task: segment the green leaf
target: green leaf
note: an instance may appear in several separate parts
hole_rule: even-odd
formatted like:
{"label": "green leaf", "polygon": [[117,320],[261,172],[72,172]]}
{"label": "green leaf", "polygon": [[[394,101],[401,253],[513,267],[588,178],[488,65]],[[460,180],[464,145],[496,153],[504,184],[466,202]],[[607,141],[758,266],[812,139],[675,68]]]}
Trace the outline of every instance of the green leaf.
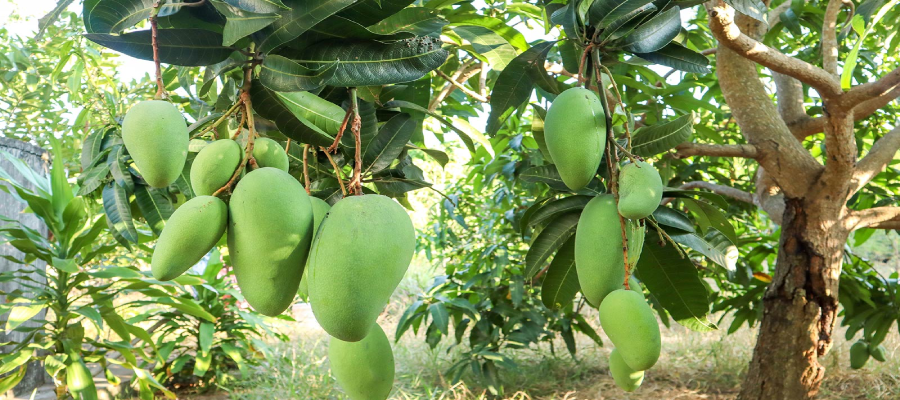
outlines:
{"label": "green leaf", "polygon": [[115,180],[116,184],[124,188],[129,192],[133,191],[135,186],[131,173],[128,170],[125,165],[125,161],[126,157],[125,152],[126,150],[124,145],[117,145],[113,147],[107,160],[110,172]]}
{"label": "green leaf", "polygon": [[193,375],[203,377],[209,369],[211,365],[212,359],[212,353],[200,353],[195,359],[195,364],[194,366]]}
{"label": "green leaf", "polygon": [[127,240],[133,243],[137,243],[138,239],[137,232],[133,223],[131,210],[128,198],[128,194],[124,188],[111,182],[105,186],[102,192],[103,204],[108,220],[115,231]]}
{"label": "green leaf", "polygon": [[766,19],[767,7],[761,0],[725,0],[725,2],[739,12],[759,21],[765,23],[767,23]]}
{"label": "green leaf", "polygon": [[226,2],[210,0],[218,12],[225,16],[226,20],[225,26],[223,32],[223,46],[230,46],[239,40],[264,28],[270,25],[282,16],[273,12],[267,13],[258,13],[247,11],[231,5]]}
{"label": "green leaf", "polygon": [[82,175],[83,179],[81,182],[81,186],[78,191],[77,195],[82,196],[89,194],[93,192],[102,185],[104,179],[107,177],[110,172],[108,163],[103,162],[85,171]]}
{"label": "green leaf", "polygon": [[500,120],[509,110],[517,108],[529,99],[536,82],[534,78],[538,75],[546,75],[544,65],[547,55],[556,42],[544,42],[535,45],[512,60],[500,74],[491,93],[490,103],[491,109],[487,124],[487,133],[492,135],[497,133],[505,120]]}
{"label": "green leaf", "polygon": [[686,72],[699,73],[709,73],[709,60],[704,56],[675,42],[671,42],[663,48],[653,52],[647,53],[633,53],[637,56],[651,62],[670,67]]}
{"label": "green leaf", "polygon": [[311,124],[309,128],[316,128],[324,132],[330,137],[335,136],[339,130],[345,115],[345,111],[340,106],[336,105],[309,92],[274,92],[279,100],[292,112],[295,117],[302,118],[301,122]]}
{"label": "green leaf", "polygon": [[313,122],[305,118],[303,113],[299,110],[295,113],[295,109],[288,108],[282,99],[292,99],[294,95],[303,92],[281,93],[273,91],[262,85],[252,85],[250,92],[254,110],[261,116],[275,123],[279,131],[288,137],[299,142],[319,146],[330,146],[335,138],[316,126]]}
{"label": "green leaf", "polygon": [[[82,14],[85,28],[88,33],[119,33],[149,18],[156,0],[84,0]],[[180,7],[164,7],[167,11],[160,10],[159,16],[165,16],[173,13]]]}
{"label": "green leaf", "polygon": [[242,349],[229,342],[223,342],[221,345],[222,351],[236,363],[240,371],[243,378],[247,373],[247,364],[244,359],[241,353]]}
{"label": "green leaf", "polygon": [[264,38],[259,44],[260,52],[269,53],[284,44],[296,38],[323,20],[354,3],[354,0],[289,0],[283,3],[289,8],[276,11],[282,17],[259,33]]}
{"label": "green leaf", "polygon": [[536,104],[532,104],[533,110],[531,128],[533,136],[544,159],[551,163],[553,162],[548,150],[544,136],[544,120],[546,117],[546,110]]}
{"label": "green leaf", "polygon": [[208,354],[212,345],[214,338],[213,336],[215,332],[215,325],[209,322],[201,322],[199,329],[199,345],[201,354]]}
{"label": "green leaf", "polygon": [[548,219],[561,214],[569,212],[582,210],[594,196],[575,195],[577,196],[570,196],[555,200],[547,203],[535,211],[531,216],[528,225],[535,226],[540,224]]}
{"label": "green leaf", "polygon": [[175,308],[188,314],[205,320],[211,322],[215,322],[216,318],[202,307],[192,300],[184,298],[167,298],[163,297],[155,299],[157,302],[170,305]]}
{"label": "green leaf", "polygon": [[560,216],[548,224],[538,235],[532,242],[526,255],[524,275],[530,279],[544,267],[544,264],[549,257],[563,246],[570,237],[574,235],[580,214],[578,211]]}
{"label": "green leaf", "polygon": [[682,200],[684,206],[696,216],[696,222],[704,233],[708,233],[711,227],[724,234],[732,243],[738,243],[738,239],[734,228],[730,223],[726,215],[719,209],[705,202],[687,198]]}
{"label": "green leaf", "polygon": [[502,19],[480,15],[472,13],[457,13],[446,17],[451,26],[479,26],[487,28],[504,38],[507,42],[520,51],[527,51],[529,47],[528,43],[523,35],[514,28],[510,26]]}
{"label": "green leaf", "polygon": [[689,259],[682,258],[680,252],[669,242],[664,247],[660,246],[655,235],[648,234],[645,238],[643,249],[636,271],[638,277],[670,315],[680,324],[689,329],[700,332],[704,332],[717,329],[716,325],[708,321],[709,307],[709,301],[706,287],[698,275],[697,269]]}
{"label": "green leaf", "polygon": [[441,47],[440,39],[432,37],[417,37],[390,43],[382,43],[374,41],[329,40],[317,43],[304,50],[302,56],[294,60],[313,68],[320,68],[339,60],[339,65],[334,75],[328,80],[328,84],[334,86],[348,87],[382,85],[414,81],[442,65],[449,53]]}
{"label": "green leaf", "polygon": [[317,71],[309,69],[287,58],[273,54],[265,57],[259,77],[261,83],[270,89],[279,92],[292,92],[312,90],[325,85],[326,81],[332,78],[338,66],[338,62],[327,64]]}
{"label": "green leaf", "polygon": [[449,156],[446,152],[439,150],[420,147],[412,144],[407,144],[406,148],[409,150],[416,150],[421,151],[431,157],[435,161],[444,168],[450,160]]}
{"label": "green leaf", "polygon": [[439,331],[444,334],[449,334],[449,314],[446,308],[443,303],[434,303],[428,306],[428,308],[432,316],[433,321]]}
{"label": "green leaf", "polygon": [[100,313],[106,323],[122,340],[127,342],[131,340],[131,336],[126,325],[128,325],[120,315],[114,309],[111,304],[106,303],[100,306]]}
{"label": "green leaf", "polygon": [[463,26],[452,29],[462,38],[471,43],[472,49],[478,54],[483,56],[494,70],[503,70],[517,55],[516,49],[512,46],[503,38],[489,29],[481,26]]}
{"label": "green leaf", "polygon": [[859,53],[862,45],[867,36],[878,23],[885,14],[899,2],[894,0],[886,4],[882,3],[882,7],[867,25],[865,31],[860,35],[856,43],[851,51],[844,60],[844,64],[841,76],[841,85],[844,90],[850,89],[852,85],[852,79],[858,60]]}
{"label": "green leaf", "polygon": [[50,135],[50,139],[52,147],[53,158],[51,168],[51,174],[50,178],[51,188],[51,202],[57,215],[61,216],[66,207],[74,197],[72,190],[67,180],[62,152],[62,144],[54,135]]}
{"label": "green leaf", "polygon": [[0,360],[0,374],[5,374],[26,363],[31,359],[34,349],[30,348],[24,348],[14,353],[8,354],[4,354]]}
{"label": "green leaf", "polygon": [[686,114],[674,120],[656,125],[642,127],[634,132],[632,140],[632,150],[633,154],[645,157],[653,156],[667,151],[688,140],[693,130],[693,114]]}
{"label": "green leaf", "polygon": [[32,304],[25,306],[13,306],[7,318],[6,328],[7,334],[14,329],[15,329],[23,323],[29,320],[38,314],[47,307],[46,304],[40,303],[36,304]]}
{"label": "green leaf", "polygon": [[[24,377],[27,371],[27,365],[17,369],[16,372],[0,378],[0,393],[5,393],[11,390],[19,384]],[[29,358],[30,360],[30,353]]]}
{"label": "green leaf", "polygon": [[[158,33],[159,57],[161,63],[185,66],[201,66],[219,63],[227,58],[232,53],[233,49],[222,46],[223,38],[222,34],[200,29],[160,29]],[[150,30],[140,30],[119,35],[101,34],[85,34],[86,38],[100,45],[136,58],[153,61],[153,53]]]}
{"label": "green leaf", "polygon": [[[535,183],[540,182],[547,184],[552,189],[563,192],[568,192],[570,191],[563,181],[555,165],[547,165],[531,167],[522,172],[518,177],[527,182]],[[603,193],[595,188],[601,186],[598,179],[594,178],[585,188],[579,191],[579,193],[586,193],[598,195]]]}
{"label": "green leaf", "polygon": [[62,259],[54,257],[52,258],[52,266],[58,270],[68,273],[73,274],[78,272],[78,267],[74,260],[70,258],[66,259]]}
{"label": "green leaf", "polygon": [[648,5],[652,5],[653,0],[595,0],[589,10],[589,16],[590,24],[600,29],[605,29],[613,22],[621,18],[626,17],[638,10],[645,9]]}
{"label": "green leaf", "polygon": [[673,240],[702,254],[715,263],[730,271],[734,271],[738,255],[738,250],[729,240],[715,230],[710,230],[710,234],[717,233],[722,240],[717,241],[716,246],[694,233],[669,234]]}
{"label": "green leaf", "polygon": [[289,8],[279,0],[222,0],[226,3],[232,6],[249,12],[262,14],[273,13]]}
{"label": "green leaf", "polygon": [[166,195],[165,189],[152,188],[147,186],[140,185],[135,188],[135,201],[144,218],[156,236],[160,235],[165,224],[174,211],[171,201]]}
{"label": "green leaf", "polygon": [[419,36],[427,35],[432,33],[439,32],[448,23],[445,19],[441,17],[439,12],[428,8],[420,7],[408,7],[368,28],[371,31],[378,34],[388,35],[400,32],[409,32]]}
{"label": "green leaf", "polygon": [[541,297],[543,304],[547,307],[553,309],[559,309],[571,302],[580,289],[575,263],[574,249],[575,245],[575,240],[570,238],[558,251],[550,265],[542,284]]}
{"label": "green leaf", "polygon": [[653,213],[653,216],[659,224],[676,229],[678,231],[689,233],[694,233],[695,231],[692,221],[682,212],[676,209],[663,206],[659,206]]}
{"label": "green leaf", "polygon": [[399,114],[390,119],[379,131],[377,136],[372,140],[368,144],[362,151],[365,168],[364,173],[368,173],[377,172],[391,165],[394,159],[398,157],[405,147],[408,142],[415,128],[415,121],[409,115],[405,114]]}
{"label": "green leaf", "polygon": [[376,24],[385,19],[399,12],[414,2],[412,0],[360,0],[338,14],[340,16],[355,21],[364,26],[368,26]]}
{"label": "green leaf", "polygon": [[661,12],[635,29],[623,40],[622,45],[628,50],[635,53],[647,53],[656,51],[662,48],[668,44],[680,33],[681,29],[680,8],[676,6],[668,10]]}
{"label": "green leaf", "polygon": [[422,112],[436,119],[457,134],[464,143],[470,152],[474,155],[477,151],[473,140],[468,132],[462,130],[453,123],[440,114],[438,114],[414,103],[402,100],[393,100],[384,104],[384,108],[399,108]]}
{"label": "green leaf", "polygon": [[[52,25],[57,20],[61,13],[67,9],[75,0],[59,0],[57,4],[53,9],[38,20],[38,30],[34,37],[36,41],[40,41],[47,27]],[[0,394],[6,391],[4,390],[0,390]]]}

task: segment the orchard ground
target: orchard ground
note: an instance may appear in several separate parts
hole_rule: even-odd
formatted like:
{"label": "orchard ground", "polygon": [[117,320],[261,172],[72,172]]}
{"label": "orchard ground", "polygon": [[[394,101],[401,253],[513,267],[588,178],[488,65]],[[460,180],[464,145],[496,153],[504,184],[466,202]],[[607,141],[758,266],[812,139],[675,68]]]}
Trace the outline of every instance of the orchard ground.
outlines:
{"label": "orchard ground", "polygon": [[[626,393],[616,387],[608,372],[607,356],[612,347],[600,330],[596,311],[587,318],[601,334],[607,346],[601,348],[582,335],[576,335],[578,342],[577,360],[569,356],[561,339],[554,343],[556,354],[552,354],[548,343],[534,350],[507,351],[519,365],[519,371],[503,371],[501,376],[508,400],[706,399],[719,400],[736,398],[742,377],[746,370],[756,338],[756,331],[744,328],[731,335],[725,334],[730,320],[723,321],[718,332],[696,333],[675,325],[670,329],[663,327],[663,354],[658,364],[648,372],[641,388],[636,393]],[[327,357],[328,336],[316,323],[308,306],[298,305],[293,312],[297,322],[280,326],[293,337],[290,343],[270,343],[264,362],[233,392],[186,398],[209,400],[301,399],[306,400],[346,399],[330,375]],[[428,349],[422,330],[417,338],[407,334],[394,346],[396,369],[395,389],[390,398],[397,400],[451,400],[488,399],[485,389],[468,376],[462,383],[453,384],[443,375],[460,349],[448,349],[450,341],[441,342],[435,350]],[[900,338],[895,327],[884,343],[888,351],[888,360],[884,364],[870,360],[862,370],[850,370],[848,350],[851,344],[844,337],[845,329],[839,329],[834,348],[823,361],[828,373],[820,395],[820,399],[900,399]],[[432,277],[439,273],[416,260],[379,322],[391,338],[398,318]],[[885,276],[896,271],[900,242],[893,232],[888,236],[879,233],[857,251],[870,257]]]}

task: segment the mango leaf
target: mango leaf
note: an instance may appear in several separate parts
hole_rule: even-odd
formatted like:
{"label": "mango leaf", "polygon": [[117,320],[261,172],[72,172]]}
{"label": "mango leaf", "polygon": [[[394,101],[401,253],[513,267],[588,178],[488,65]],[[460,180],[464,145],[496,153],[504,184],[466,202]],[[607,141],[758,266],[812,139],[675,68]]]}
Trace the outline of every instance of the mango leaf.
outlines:
{"label": "mango leaf", "polygon": [[319,68],[340,61],[338,68],[327,84],[334,86],[347,87],[383,85],[407,82],[417,80],[444,63],[449,53],[441,47],[440,39],[432,37],[418,37],[387,44],[373,41],[330,40],[317,43],[305,49],[302,56],[294,60],[313,68]]}
{"label": "mango leaf", "polygon": [[364,174],[377,172],[391,165],[392,161],[398,157],[408,143],[415,126],[415,121],[406,113],[394,116],[381,128],[376,136],[362,149],[364,166],[365,166]]}
{"label": "mango leaf", "polygon": [[[692,221],[682,212],[676,209],[663,206],[660,206],[653,212],[653,216],[659,224],[669,228],[674,228],[677,232],[694,233],[695,231]],[[668,232],[672,229],[664,229]]]}
{"label": "mango leaf", "polygon": [[711,331],[717,329],[716,325],[708,321],[709,309],[709,299],[706,287],[699,277],[696,268],[689,259],[681,257],[679,250],[670,242],[661,247],[655,234],[646,235],[642,253],[637,265],[636,274],[640,280],[671,316],[680,324],[689,329],[700,332]]}
{"label": "mango leaf", "polygon": [[738,243],[738,239],[734,228],[730,223],[726,215],[719,209],[703,201],[686,198],[682,200],[685,207],[693,213],[696,217],[696,222],[704,233],[708,233],[711,228],[713,228],[724,234],[727,239],[733,243]]}
{"label": "mango leaf", "polygon": [[136,229],[132,220],[132,214],[126,189],[111,182],[104,187],[102,192],[103,204],[106,215],[114,231],[130,242],[137,243],[138,237]]}
{"label": "mango leaf", "polygon": [[553,309],[558,309],[570,303],[574,298],[580,289],[575,263],[574,248],[575,240],[570,238],[559,250],[551,263],[542,283],[541,296],[542,301],[546,307]]}
{"label": "mango leaf", "polygon": [[259,33],[263,38],[259,43],[260,52],[269,53],[282,45],[296,38],[323,20],[354,3],[354,0],[289,0],[283,3],[289,8],[276,11],[282,17]]}
{"label": "mango leaf", "polygon": [[767,23],[766,19],[766,15],[768,8],[762,0],[725,0],[725,2],[739,12],[764,23]]}
{"label": "mango leaf", "polygon": [[575,212],[560,216],[548,224],[538,235],[531,244],[526,255],[524,273],[525,277],[530,279],[540,271],[549,257],[558,250],[574,235],[580,214],[580,212]]}
{"label": "mango leaf", "polygon": [[341,107],[336,105],[309,92],[274,92],[278,98],[295,116],[299,116],[311,123],[313,127],[320,129],[330,136],[336,135],[339,130],[346,112]]}
{"label": "mango leaf", "polygon": [[429,110],[426,108],[411,102],[402,100],[393,100],[384,104],[384,108],[393,108],[395,107],[424,113],[436,119],[457,134],[464,143],[470,152],[474,155],[477,151],[475,143],[469,135],[469,133],[464,131],[440,114]]}
{"label": "mango leaf", "polygon": [[570,212],[582,210],[593,197],[591,196],[577,195],[575,196],[570,196],[548,202],[534,212],[530,217],[528,224],[530,226],[535,226],[557,215]]}
{"label": "mango leaf", "polygon": [[386,42],[410,38],[416,35],[409,32],[400,32],[389,34],[382,34],[376,33],[354,21],[335,15],[316,25],[299,37],[286,44],[289,48],[280,52],[288,57],[292,57],[296,50],[297,58],[302,54],[302,50],[311,45],[318,42],[331,39],[345,39],[350,38],[354,39],[375,40]]}
{"label": "mango leaf", "polygon": [[429,304],[428,309],[432,316],[433,323],[436,325],[438,330],[444,334],[449,334],[449,314],[446,308],[443,303],[434,303],[430,305]]}
{"label": "mango leaf", "polygon": [[112,147],[110,155],[107,159],[110,172],[114,179],[117,185],[124,187],[129,192],[134,190],[135,185],[131,174],[127,169],[125,165],[126,156],[124,145],[117,145]]}
{"label": "mango leaf", "polygon": [[490,105],[491,109],[487,124],[487,133],[492,135],[497,133],[505,120],[504,116],[511,109],[517,108],[530,98],[533,89],[536,82],[534,77],[541,74],[546,76],[544,65],[547,55],[556,42],[544,42],[535,45],[512,60],[500,74],[491,93]]}
{"label": "mango leaf", "polygon": [[275,13],[281,10],[288,9],[280,0],[222,0],[226,3],[239,9],[254,13],[266,14],[267,13]]}
{"label": "mango leaf", "polygon": [[419,36],[427,35],[436,32],[440,32],[443,27],[448,23],[438,12],[432,9],[421,7],[407,7],[374,25],[369,26],[368,29],[374,33],[386,35],[393,34],[399,32],[409,32]]}
{"label": "mango leaf", "polygon": [[160,235],[167,219],[173,214],[174,208],[164,189],[151,188],[151,187],[140,185],[135,188],[135,201],[144,218],[156,236]]}
{"label": "mango leaf", "polygon": [[503,70],[517,55],[516,49],[512,46],[503,38],[489,29],[481,26],[461,26],[452,29],[461,37],[471,43],[472,49],[479,55],[483,56],[494,70]]}
{"label": "mango leaf", "polygon": [[324,86],[325,82],[332,77],[337,69],[338,63],[327,64],[317,71],[309,69],[289,59],[279,55],[272,54],[266,57],[263,63],[259,78],[261,83],[270,89],[279,92],[285,92],[308,91],[319,87]]}
{"label": "mango leaf", "polygon": [[707,237],[718,239],[715,244],[712,243],[694,233],[688,233],[670,234],[673,240],[702,254],[715,263],[730,271],[734,271],[738,255],[738,250],[724,235],[713,229],[708,232]]}
{"label": "mango leaf", "polygon": [[653,0],[595,0],[591,5],[589,11],[589,25],[592,25],[599,29],[605,29],[613,22],[647,6],[653,3]]}
{"label": "mango leaf", "polygon": [[632,142],[633,154],[648,157],[656,155],[667,151],[688,140],[693,130],[693,114],[687,114],[671,121],[650,126],[640,127],[633,135]]}
{"label": "mango leaf", "polygon": [[[157,0],[84,0],[82,14],[85,28],[88,33],[119,33],[150,17],[151,12]],[[181,7],[175,4],[183,1],[169,1],[161,7],[158,16],[163,17],[176,13]]]}
{"label": "mango leaf", "polygon": [[681,29],[680,8],[676,6],[658,14],[632,31],[621,43],[623,47],[629,51],[636,53],[647,53],[659,50],[668,44],[680,33]]}
{"label": "mango leaf", "polygon": [[399,12],[414,2],[414,0],[360,0],[351,6],[340,12],[339,16],[355,21],[364,26],[368,26],[376,24],[385,19]]}
{"label": "mango leaf", "polygon": [[258,13],[247,11],[231,5],[226,2],[211,0],[216,10],[226,18],[226,22],[223,32],[223,46],[230,46],[239,40],[262,29],[271,24],[282,16],[272,12],[268,13]]}
{"label": "mango leaf", "polygon": [[637,56],[651,62],[670,67],[686,72],[699,73],[709,73],[709,60],[703,55],[674,42],[672,42],[664,47],[656,51],[648,53],[633,53]]}
{"label": "mango leaf", "polygon": [[288,137],[299,142],[319,146],[330,146],[335,138],[316,126],[313,122],[307,119],[298,110],[297,114],[283,102],[280,95],[290,98],[294,93],[280,93],[271,90],[262,85],[252,85],[250,92],[254,110],[261,116],[275,123],[279,130]]}
{"label": "mango leaf", "polygon": [[128,325],[122,317],[118,314],[110,303],[105,303],[100,306],[99,310],[103,319],[109,327],[111,329],[119,336],[122,341],[131,341],[131,335],[127,327]]}
{"label": "mango leaf", "polygon": [[479,26],[487,28],[504,38],[507,42],[518,50],[523,52],[528,50],[529,46],[524,36],[517,30],[509,25],[502,19],[470,13],[457,13],[446,17],[451,26]]}
{"label": "mango leaf", "polygon": [[[219,63],[227,58],[232,53],[233,49],[222,46],[223,38],[222,34],[200,29],[160,29],[158,32],[159,56],[161,63],[185,66],[202,66]],[[136,58],[152,61],[153,55],[150,30],[140,30],[118,35],[88,33],[83,36],[100,45]]]}

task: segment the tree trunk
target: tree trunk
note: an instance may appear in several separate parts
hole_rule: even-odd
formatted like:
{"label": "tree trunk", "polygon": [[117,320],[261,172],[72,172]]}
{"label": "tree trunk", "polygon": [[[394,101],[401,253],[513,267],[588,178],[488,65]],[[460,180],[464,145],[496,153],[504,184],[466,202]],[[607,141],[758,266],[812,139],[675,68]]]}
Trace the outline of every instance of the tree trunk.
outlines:
{"label": "tree trunk", "polygon": [[826,370],[818,361],[831,348],[838,304],[838,284],[843,250],[848,234],[840,225],[841,205],[821,206],[794,199],[787,199],[775,275],[764,296],[764,313],[753,357],[739,397],[743,400],[798,400],[815,398]]}

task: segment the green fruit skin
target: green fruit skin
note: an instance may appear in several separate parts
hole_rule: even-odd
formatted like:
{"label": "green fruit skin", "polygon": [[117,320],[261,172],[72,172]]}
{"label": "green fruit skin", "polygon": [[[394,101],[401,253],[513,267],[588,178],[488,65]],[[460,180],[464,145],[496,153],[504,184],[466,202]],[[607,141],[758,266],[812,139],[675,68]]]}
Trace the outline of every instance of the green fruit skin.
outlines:
{"label": "green fruit skin", "polygon": [[125,146],[145,181],[151,186],[158,188],[166,187],[175,182],[182,172],[186,161],[189,141],[188,130],[183,117],[176,107],[167,101],[157,100],[141,101],[127,112],[122,124],[122,135]]}
{"label": "green fruit skin", "polygon": [[238,285],[246,300],[256,311],[269,316],[279,315],[291,305],[298,289],[313,236],[313,212],[308,196],[300,183],[286,172],[273,168],[261,168],[248,173],[238,184],[230,200],[228,228],[228,247]]}
{"label": "green fruit skin", "polygon": [[[602,195],[594,198],[585,207],[579,219],[575,237],[575,252],[576,268],[582,292],[589,303],[594,306],[599,306],[607,294],[623,287],[625,278],[621,227],[613,195]],[[639,256],[640,246],[643,242],[643,228],[637,227],[630,221],[626,221],[626,230],[629,240],[630,260],[636,261]]]}
{"label": "green fruit skin", "polygon": [[270,167],[280,169],[288,173],[289,165],[289,161],[284,148],[274,140],[260,137],[255,140],[253,148],[252,154],[256,162],[259,167]]}
{"label": "green fruit skin", "polygon": [[886,350],[883,345],[874,346],[874,347],[870,344],[868,347],[868,351],[871,357],[880,362],[886,362]]}
{"label": "green fruit skin", "polygon": [[386,400],[393,387],[395,369],[393,353],[387,336],[378,324],[373,324],[365,338],[356,342],[347,342],[331,337],[329,344],[329,360],[332,372],[336,380],[345,393],[353,400]]}
{"label": "green fruit skin", "polygon": [[229,139],[222,139],[209,144],[198,153],[191,166],[190,177],[193,190],[198,195],[211,195],[228,183],[241,161],[242,155],[242,149],[238,143]]}
{"label": "green fruit skin", "polygon": [[91,374],[89,370],[80,358],[66,367],[66,382],[68,390],[72,394],[74,399],[79,400],[95,400],[99,397]]}
{"label": "green fruit skin", "polygon": [[644,371],[637,371],[628,366],[617,349],[613,349],[609,357],[609,367],[615,383],[618,387],[627,392],[632,392],[639,388],[644,378]]}
{"label": "green fruit skin", "polygon": [[366,195],[345,198],[334,205],[320,227],[312,246],[308,272],[310,301],[315,318],[327,333],[341,340],[353,342],[363,339],[385,306],[394,290],[403,278],[415,251],[415,232],[411,221],[404,208],[390,198],[379,195]]}
{"label": "green fruit skin", "polygon": [[[642,296],[644,296],[643,290],[639,282],[634,276],[630,276],[628,282],[629,282],[629,286],[628,290],[634,291]],[[624,284],[623,287],[624,289]]]}
{"label": "green fruit skin", "polygon": [[606,119],[599,98],[592,92],[583,88],[570,88],[559,95],[553,102],[547,113],[544,123],[544,134],[546,145],[564,183],[571,189],[576,191],[586,186],[596,174],[606,145]]}
{"label": "green fruit skin", "polygon": [[870,355],[869,353],[868,346],[864,341],[857,341],[851,346],[850,351],[850,365],[852,369],[860,369],[864,367],[868,360]]}
{"label": "green fruit skin", "polygon": [[652,214],[658,207],[662,199],[663,185],[658,171],[650,164],[642,161],[635,163],[629,163],[621,168],[619,174],[619,194],[620,198],[618,206],[619,213],[625,218],[634,219],[642,219]]}
{"label": "green fruit skin", "polygon": [[177,209],[168,220],[155,247],[151,262],[151,270],[154,277],[161,281],[166,281],[176,278],[198,262],[211,250],[222,237],[225,232],[228,216],[228,208],[222,200],[212,196],[198,196],[188,201]]}
{"label": "green fruit skin", "polygon": [[[314,219],[314,225],[313,232],[317,232],[319,227],[327,214],[331,207],[327,202],[319,198],[311,196],[310,200],[313,211]],[[304,297],[308,297],[309,290],[308,288],[307,269],[305,269],[299,285],[298,294]]]}
{"label": "green fruit skin", "polygon": [[644,296],[633,291],[621,289],[611,293],[604,299],[599,308],[599,313],[601,326],[618,350],[626,364],[634,370],[643,371],[652,367],[658,360],[661,350],[661,338],[658,323],[650,307],[646,302]]}

